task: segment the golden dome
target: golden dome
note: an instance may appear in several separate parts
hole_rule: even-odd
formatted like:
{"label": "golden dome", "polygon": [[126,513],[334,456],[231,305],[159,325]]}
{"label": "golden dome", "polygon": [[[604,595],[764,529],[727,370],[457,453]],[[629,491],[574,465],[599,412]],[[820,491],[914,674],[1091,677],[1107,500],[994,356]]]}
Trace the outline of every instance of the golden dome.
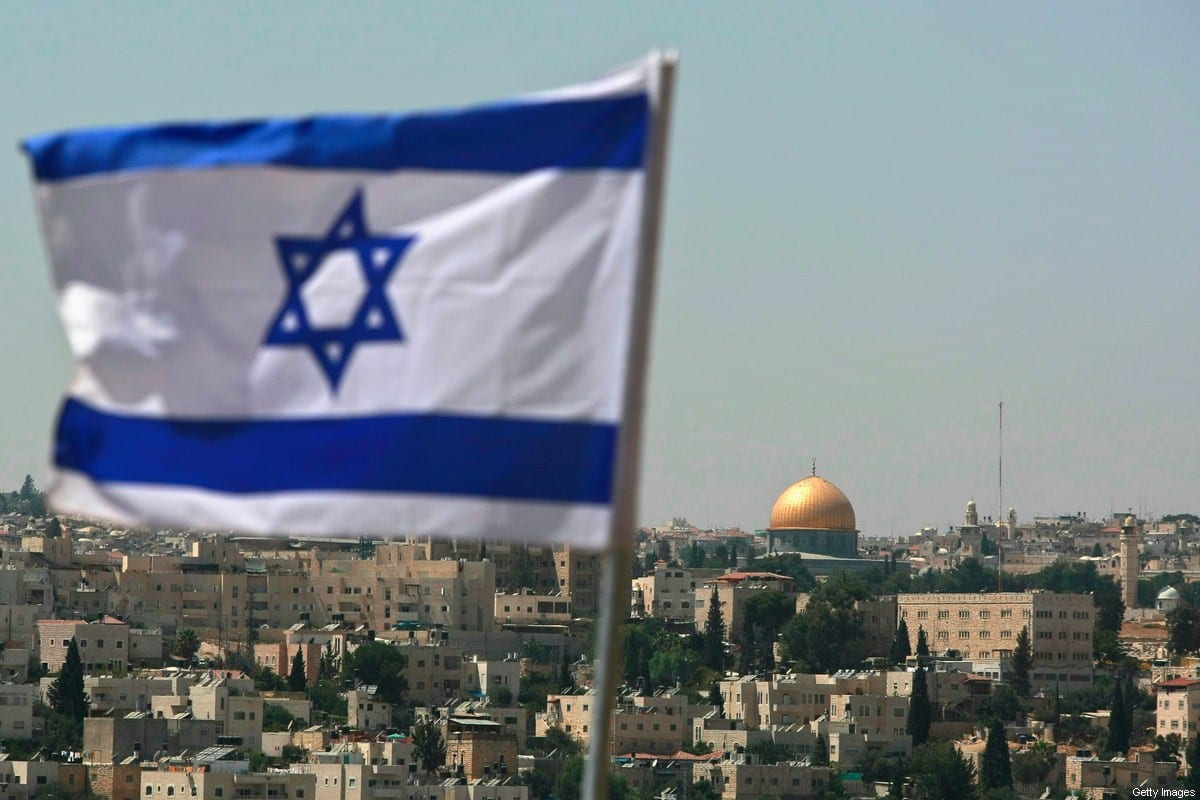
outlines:
{"label": "golden dome", "polygon": [[855,512],[850,502],[843,492],[830,482],[814,474],[791,485],[778,497],[771,511],[769,528],[774,529],[816,529],[855,530]]}

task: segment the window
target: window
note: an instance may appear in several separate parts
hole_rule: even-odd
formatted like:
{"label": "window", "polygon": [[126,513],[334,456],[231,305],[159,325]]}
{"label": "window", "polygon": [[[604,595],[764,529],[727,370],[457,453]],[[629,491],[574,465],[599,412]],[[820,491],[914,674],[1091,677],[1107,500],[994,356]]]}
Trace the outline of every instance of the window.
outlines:
{"label": "window", "polygon": [[938,611],[938,619],[947,619],[949,616],[949,609],[943,609]]}
{"label": "window", "polygon": [[153,787],[150,786],[146,786],[144,794],[147,796],[151,796],[153,791]]}
{"label": "window", "polygon": [[960,610],[958,614],[960,619],[966,619],[970,617],[970,610]]}

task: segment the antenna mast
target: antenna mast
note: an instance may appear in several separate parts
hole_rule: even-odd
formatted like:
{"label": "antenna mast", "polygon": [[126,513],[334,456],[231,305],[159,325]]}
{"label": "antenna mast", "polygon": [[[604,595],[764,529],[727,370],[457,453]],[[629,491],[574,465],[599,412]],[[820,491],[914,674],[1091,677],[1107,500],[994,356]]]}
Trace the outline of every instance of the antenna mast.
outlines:
{"label": "antenna mast", "polygon": [[999,403],[999,434],[998,457],[998,484],[997,535],[997,592],[1002,591],[1003,562],[1003,544],[1004,536],[999,526],[1004,524],[1003,487],[1003,399]]}

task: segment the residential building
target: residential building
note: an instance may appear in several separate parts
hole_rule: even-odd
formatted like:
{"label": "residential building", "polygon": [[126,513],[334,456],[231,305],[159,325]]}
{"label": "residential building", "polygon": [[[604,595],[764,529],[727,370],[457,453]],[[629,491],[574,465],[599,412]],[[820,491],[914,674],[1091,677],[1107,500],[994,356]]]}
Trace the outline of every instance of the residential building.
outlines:
{"label": "residential building", "polygon": [[1177,678],[1157,683],[1156,716],[1156,734],[1163,737],[1177,733],[1184,741],[1194,737],[1200,725],[1200,678]]}

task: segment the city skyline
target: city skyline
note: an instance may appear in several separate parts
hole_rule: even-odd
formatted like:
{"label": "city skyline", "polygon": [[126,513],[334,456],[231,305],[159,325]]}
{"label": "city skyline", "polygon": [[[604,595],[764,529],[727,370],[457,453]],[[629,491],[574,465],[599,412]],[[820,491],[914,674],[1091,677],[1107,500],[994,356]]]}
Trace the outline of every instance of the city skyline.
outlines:
{"label": "city skyline", "polygon": [[[1187,5],[868,8],[754,4],[696,10],[686,4],[489,7],[357,6],[336,9],[278,4],[170,9],[133,3],[68,9],[0,8],[0,40],[12,66],[0,79],[8,103],[0,131],[8,141],[59,128],[152,121],[451,106],[588,80],[657,46],[679,48],[681,62],[650,373],[639,522],[650,526],[680,515],[703,527],[764,528],[775,496],[815,467],[849,496],[864,536],[907,534],[924,526],[958,524],[968,498],[988,517],[1014,506],[1019,516],[1195,513],[1200,474],[1194,300],[1200,293],[1194,221],[1200,208],[1197,10]],[[53,415],[71,372],[36,225],[26,163],[12,149],[0,163],[0,234],[8,246],[0,284],[0,364],[7,390],[0,400],[0,485],[16,489],[27,472],[45,484]],[[998,490],[998,402],[1004,401],[1004,498]]]}

